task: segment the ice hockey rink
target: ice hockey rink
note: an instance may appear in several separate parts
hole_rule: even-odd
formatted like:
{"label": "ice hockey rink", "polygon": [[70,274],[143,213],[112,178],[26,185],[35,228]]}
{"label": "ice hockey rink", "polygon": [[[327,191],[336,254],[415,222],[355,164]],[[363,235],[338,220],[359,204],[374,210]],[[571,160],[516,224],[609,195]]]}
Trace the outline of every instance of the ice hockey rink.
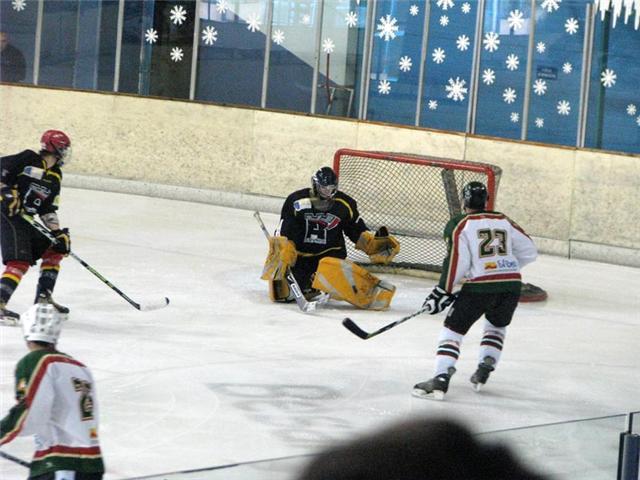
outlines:
{"label": "ice hockey rink", "polygon": [[[95,375],[101,416],[100,435],[109,480],[157,475],[161,478],[293,479],[296,462],[248,469],[239,474],[231,470],[172,475],[164,474],[260,460],[311,454],[334,441],[418,415],[447,415],[467,421],[477,433],[615,415],[640,410],[640,269],[543,255],[524,270],[524,279],[549,291],[547,302],[520,305],[506,339],[502,362],[481,394],[473,391],[468,380],[475,367],[481,327],[477,323],[466,337],[456,374],[444,403],[411,397],[411,386],[432,376],[433,357],[443,315],[418,317],[365,342],[344,329],[340,321],[348,315],[366,330],[375,330],[418,309],[436,280],[395,275],[381,275],[398,287],[391,309],[386,312],[357,311],[347,304],[332,302],[325,308],[306,316],[293,304],[273,304],[268,300],[266,283],[259,279],[268,244],[250,211],[156,198],[65,188],[59,217],[72,233],[72,250],[135,300],[146,301],[170,297],[169,307],[151,312],[138,312],[73,259],[65,259],[54,298],[71,308],[71,316],[63,330],[58,348],[87,364]],[[553,461],[566,474],[555,478],[614,479],[617,442],[624,420],[615,419],[602,434],[588,423],[521,431],[538,432],[534,444],[549,451],[540,455],[543,472]],[[3,416],[13,404],[13,368],[26,351],[20,328],[0,327],[0,411]],[[30,269],[8,307],[22,313],[33,300],[37,272]],[[27,461],[33,452],[33,439],[21,437],[2,450]],[[0,457],[1,480],[26,479],[28,469]],[[595,468],[599,456],[605,455],[612,473]],[[269,229],[275,228],[278,216],[262,214]],[[603,452],[594,436],[607,443],[612,451]],[[545,431],[554,438],[545,443]],[[527,219],[514,219],[526,227]]]}

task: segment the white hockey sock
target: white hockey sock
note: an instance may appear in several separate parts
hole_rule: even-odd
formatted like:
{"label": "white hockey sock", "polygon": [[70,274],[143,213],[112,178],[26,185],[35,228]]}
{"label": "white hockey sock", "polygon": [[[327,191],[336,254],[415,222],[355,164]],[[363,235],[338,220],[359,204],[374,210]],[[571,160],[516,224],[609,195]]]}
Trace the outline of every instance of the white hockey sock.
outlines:
{"label": "white hockey sock", "polygon": [[496,327],[487,320],[485,320],[483,336],[480,344],[479,357],[479,363],[482,363],[485,357],[489,356],[495,359],[495,363],[494,367],[496,366],[500,358],[506,334],[506,327]]}
{"label": "white hockey sock", "polygon": [[435,375],[446,374],[449,368],[455,366],[460,354],[460,348],[464,335],[459,334],[443,326],[439,336],[436,356]]}

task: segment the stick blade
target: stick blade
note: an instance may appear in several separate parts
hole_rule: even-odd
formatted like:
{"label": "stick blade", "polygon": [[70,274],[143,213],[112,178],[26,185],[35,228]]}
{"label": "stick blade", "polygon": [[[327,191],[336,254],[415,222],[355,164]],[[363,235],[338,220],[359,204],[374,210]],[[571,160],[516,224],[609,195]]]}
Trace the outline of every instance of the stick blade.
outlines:
{"label": "stick blade", "polygon": [[356,325],[350,318],[345,318],[342,322],[343,326],[347,329],[352,333],[362,339],[369,339],[369,334]]}
{"label": "stick blade", "polygon": [[168,306],[170,302],[169,298],[165,297],[161,300],[157,300],[139,304],[140,306],[139,310],[144,311],[148,311],[157,310]]}

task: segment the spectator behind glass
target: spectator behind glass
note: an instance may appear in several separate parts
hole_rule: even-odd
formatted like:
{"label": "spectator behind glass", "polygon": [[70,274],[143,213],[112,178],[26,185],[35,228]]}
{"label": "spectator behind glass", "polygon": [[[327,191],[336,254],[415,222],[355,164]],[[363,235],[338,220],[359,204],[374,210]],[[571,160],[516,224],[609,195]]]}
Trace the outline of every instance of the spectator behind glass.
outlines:
{"label": "spectator behind glass", "polygon": [[326,450],[312,460],[297,480],[527,480],[540,480],[549,479],[527,468],[505,447],[481,442],[462,424],[446,419],[421,418],[398,424]]}
{"label": "spectator behind glass", "polygon": [[0,81],[5,82],[21,82],[25,77],[25,72],[26,68],[24,56],[16,47],[9,43],[9,37],[8,33],[0,31]]}

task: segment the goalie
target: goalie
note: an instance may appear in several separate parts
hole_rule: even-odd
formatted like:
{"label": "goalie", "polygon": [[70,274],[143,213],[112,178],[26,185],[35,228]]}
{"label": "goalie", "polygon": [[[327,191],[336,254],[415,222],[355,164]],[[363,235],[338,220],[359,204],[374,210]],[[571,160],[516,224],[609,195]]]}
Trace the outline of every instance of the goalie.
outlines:
{"label": "goalie", "polygon": [[366,253],[373,263],[388,264],[399,251],[400,247],[396,238],[389,234],[386,227],[380,227],[376,232],[370,231],[358,212],[356,200],[338,190],[338,179],[331,167],[323,167],[312,176],[311,187],[298,190],[288,196],[283,204],[278,234],[269,239],[270,248],[261,279],[268,280],[270,297],[275,302],[289,302],[295,300],[285,276],[290,269],[306,298],[311,300],[322,292],[328,293],[332,299],[347,301],[358,308],[380,310],[387,309],[395,292],[394,286],[378,278],[362,267],[346,259],[345,235],[355,244],[356,248]]}

